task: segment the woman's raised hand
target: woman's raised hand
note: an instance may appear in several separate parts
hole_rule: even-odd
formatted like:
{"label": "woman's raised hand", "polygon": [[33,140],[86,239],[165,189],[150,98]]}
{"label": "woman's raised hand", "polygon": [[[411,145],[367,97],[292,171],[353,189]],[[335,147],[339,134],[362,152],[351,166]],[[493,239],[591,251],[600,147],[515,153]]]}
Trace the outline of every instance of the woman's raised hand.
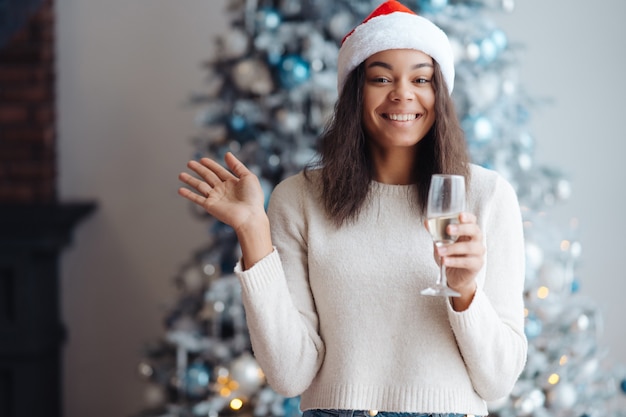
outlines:
{"label": "woman's raised hand", "polygon": [[208,158],[203,158],[199,161],[190,161],[187,166],[191,170],[197,174],[198,178],[182,172],[178,178],[192,189],[180,187],[179,194],[205,209],[210,215],[231,226],[236,230],[244,224],[255,215],[264,210],[264,196],[258,178],[230,152],[225,157],[225,161],[230,171],[219,164],[215,161]]}
{"label": "woman's raised hand", "polygon": [[182,172],[178,178],[190,188],[181,187],[178,192],[183,197],[203,208],[211,215],[220,221],[231,226],[237,234],[242,250],[245,265],[251,266],[272,250],[271,241],[269,234],[269,224],[264,207],[264,194],[257,176],[253,173],[231,153],[226,153],[225,160],[228,169],[208,158],[203,158],[199,161],[190,161],[187,165],[198,177]]}

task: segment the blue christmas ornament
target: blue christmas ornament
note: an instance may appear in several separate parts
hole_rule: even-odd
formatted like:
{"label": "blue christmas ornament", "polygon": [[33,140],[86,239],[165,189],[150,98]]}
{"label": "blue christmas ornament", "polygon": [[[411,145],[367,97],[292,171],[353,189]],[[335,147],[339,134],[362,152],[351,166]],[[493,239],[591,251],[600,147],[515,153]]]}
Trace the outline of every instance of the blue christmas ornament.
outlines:
{"label": "blue christmas ornament", "polygon": [[275,50],[268,50],[267,52],[266,59],[268,63],[272,66],[279,66],[282,58],[282,50],[278,49]]}
{"label": "blue christmas ornament", "polygon": [[418,0],[418,7],[422,13],[436,13],[441,11],[448,5],[448,0]]}
{"label": "blue christmas ornament", "polygon": [[524,106],[520,104],[517,107],[517,118],[520,125],[523,124],[527,123],[530,118],[530,113],[528,109]]}
{"label": "blue christmas ornament", "polygon": [[281,61],[279,65],[279,77],[282,85],[286,88],[292,88],[302,84],[309,80],[311,73],[310,66],[308,62],[298,55],[290,54],[292,55],[286,55]]}
{"label": "blue christmas ornament", "polygon": [[230,118],[229,123],[230,127],[235,131],[240,132],[244,130],[247,126],[247,122],[245,118],[241,115],[237,114],[233,114]]}
{"label": "blue christmas ornament", "polygon": [[278,28],[282,22],[282,17],[279,12],[275,9],[270,7],[266,7],[259,10],[256,17],[257,28],[259,32],[266,30],[274,30]]}
{"label": "blue christmas ornament", "polygon": [[497,46],[491,38],[485,38],[480,42],[479,46],[480,50],[479,63],[484,64],[488,64],[492,62],[497,58],[498,50]]}
{"label": "blue christmas ornament", "polygon": [[522,132],[519,136],[519,143],[522,150],[530,151],[531,152],[533,151],[535,146],[535,142],[533,137],[530,133],[526,132]]}
{"label": "blue christmas ornament", "polygon": [[471,143],[479,145],[488,142],[493,138],[494,132],[493,126],[489,118],[482,115],[476,116],[467,116],[462,122],[462,127]]}
{"label": "blue christmas ornament", "polygon": [[493,161],[489,160],[485,160],[487,161],[483,161],[480,165],[486,169],[495,170],[495,168],[493,164]]}
{"label": "blue christmas ornament", "polygon": [[239,150],[242,144],[255,139],[255,128],[254,123],[249,120],[243,115],[239,113],[233,113],[228,120],[228,125],[231,130],[233,140],[224,147],[223,148],[220,153],[220,157],[222,157],[229,151],[235,152]]}
{"label": "blue christmas ornament", "polygon": [[580,289],[580,281],[576,278],[574,278],[571,283],[571,292],[573,293],[577,293]]}
{"label": "blue christmas ornament", "polygon": [[620,381],[620,388],[622,392],[626,394],[626,378],[625,378]]}
{"label": "blue christmas ornament", "polygon": [[283,403],[284,417],[298,417],[302,416],[302,412],[300,410],[300,397],[294,397],[292,398],[286,398]]}
{"label": "blue christmas ornament", "polygon": [[203,363],[197,362],[199,363],[193,363],[186,369],[183,383],[187,394],[192,397],[199,397],[204,395],[208,390],[208,386],[210,379],[210,372],[207,366]]}
{"label": "blue christmas ornament", "polygon": [[528,339],[531,340],[537,337],[541,334],[542,330],[542,323],[536,316],[532,315],[527,317],[525,327],[525,333]]}
{"label": "blue christmas ornament", "polygon": [[272,192],[274,188],[273,184],[268,180],[266,178],[261,177],[259,180],[264,193],[264,204],[266,211],[267,209],[269,204],[269,200]]}
{"label": "blue christmas ornament", "polygon": [[508,44],[508,40],[506,35],[505,32],[499,29],[495,29],[491,34],[491,36],[490,36],[498,51],[499,52],[505,50]]}

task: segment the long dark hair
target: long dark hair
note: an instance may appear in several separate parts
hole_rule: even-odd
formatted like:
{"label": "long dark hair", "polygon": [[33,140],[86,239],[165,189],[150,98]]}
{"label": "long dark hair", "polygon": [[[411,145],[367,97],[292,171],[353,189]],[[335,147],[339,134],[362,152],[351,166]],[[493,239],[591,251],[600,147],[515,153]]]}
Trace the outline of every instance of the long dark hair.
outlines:
{"label": "long dark hair", "polygon": [[[350,73],[335,105],[334,115],[320,137],[318,146],[319,160],[305,169],[321,168],[322,199],[328,216],[339,226],[347,222],[356,220],[368,194],[370,184],[374,175],[370,152],[362,125],[363,101],[363,89],[365,77],[365,68],[363,63]],[[422,214],[425,210],[431,175],[435,173],[457,174],[464,175],[469,184],[469,161],[464,134],[456,114],[455,108],[438,64],[434,61],[433,87],[435,92],[435,121],[431,129],[416,147],[416,161],[413,168],[412,177],[417,189],[417,206]]]}

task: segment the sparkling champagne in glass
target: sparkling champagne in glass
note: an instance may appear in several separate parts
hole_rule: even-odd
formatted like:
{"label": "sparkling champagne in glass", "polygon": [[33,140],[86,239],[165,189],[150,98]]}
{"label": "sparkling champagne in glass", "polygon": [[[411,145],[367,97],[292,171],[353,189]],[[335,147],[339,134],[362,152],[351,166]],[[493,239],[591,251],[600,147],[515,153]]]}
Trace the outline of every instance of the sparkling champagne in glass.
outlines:
{"label": "sparkling champagne in glass", "polygon": [[[433,239],[434,243],[438,247],[445,246],[453,243],[457,240],[458,236],[449,234],[447,228],[449,224],[459,224],[459,214],[465,210],[465,180],[463,176],[457,175],[436,174],[431,177],[426,214],[428,225],[428,229]],[[438,279],[434,286],[425,289],[420,292],[424,295],[443,296],[460,296],[460,294],[447,286],[447,282],[445,266],[442,259],[440,263],[440,269]]]}

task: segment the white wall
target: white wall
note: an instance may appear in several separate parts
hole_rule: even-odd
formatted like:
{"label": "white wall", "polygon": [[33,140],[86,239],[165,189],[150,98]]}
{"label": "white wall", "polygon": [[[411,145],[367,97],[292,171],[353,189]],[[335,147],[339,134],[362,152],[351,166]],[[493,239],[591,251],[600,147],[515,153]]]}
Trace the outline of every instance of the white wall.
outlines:
{"label": "white wall", "polygon": [[98,200],[98,211],[78,227],[73,246],[66,251],[62,265],[63,316],[70,338],[65,348],[65,415],[69,417],[123,417],[139,411],[143,405],[144,384],[136,372],[143,345],[163,335],[164,304],[176,297],[172,279],[178,269],[206,240],[205,226],[190,215],[189,207],[176,193],[178,186],[177,176],[193,153],[188,139],[194,131],[194,111],[183,104],[191,92],[197,92],[204,86],[201,65],[214,52],[214,35],[229,25],[223,14],[225,0],[57,0],[59,139],[59,184],[61,200]]}
{"label": "white wall", "polygon": [[[193,131],[193,110],[182,107],[187,96],[203,87],[201,62],[212,55],[214,35],[229,25],[222,12],[226,0],[56,0],[58,20],[59,184],[61,200],[98,200],[99,210],[77,228],[73,245],[65,251],[62,267],[63,316],[70,338],[65,347],[65,417],[125,417],[142,408],[144,385],[135,372],[143,344],[163,335],[164,304],[176,299],[172,279],[178,268],[207,238],[203,225],[189,214],[188,206],[176,195],[176,176],[192,153],[187,140]],[[579,217],[583,250],[583,292],[598,300],[606,313],[606,341],[614,358],[626,363],[626,339],[621,321],[626,314],[622,293],[626,293],[626,281],[620,261],[622,254],[620,242],[625,230],[621,214],[624,171],[619,169],[626,147],[621,125],[626,82],[623,76],[626,30],[621,21],[626,15],[626,3],[621,0],[598,0],[594,2],[519,0],[514,14],[498,18],[509,38],[527,46],[522,59],[524,85],[534,94],[555,98],[555,105],[533,114],[539,160],[571,173],[574,195],[560,210],[562,218]]]}
{"label": "white wall", "polygon": [[599,0],[592,2],[564,0],[517,0],[514,13],[496,16],[497,23],[507,33],[510,42],[522,43],[521,60],[523,86],[535,97],[552,99],[553,103],[532,111],[532,123],[537,145],[536,157],[541,163],[561,169],[570,177],[572,194],[569,200],[555,207],[552,218],[566,230],[570,219],[577,218],[579,223],[579,240],[583,247],[580,267],[581,293],[596,301],[603,313],[604,329],[601,342],[609,351],[609,362],[626,364],[626,304],[623,300],[626,293],[626,275],[623,264],[624,252],[622,239],[626,232],[624,213],[626,206],[626,175],[624,159],[626,152],[626,132],[623,126],[626,94],[626,47],[624,43],[626,36],[626,3],[622,0]]}

